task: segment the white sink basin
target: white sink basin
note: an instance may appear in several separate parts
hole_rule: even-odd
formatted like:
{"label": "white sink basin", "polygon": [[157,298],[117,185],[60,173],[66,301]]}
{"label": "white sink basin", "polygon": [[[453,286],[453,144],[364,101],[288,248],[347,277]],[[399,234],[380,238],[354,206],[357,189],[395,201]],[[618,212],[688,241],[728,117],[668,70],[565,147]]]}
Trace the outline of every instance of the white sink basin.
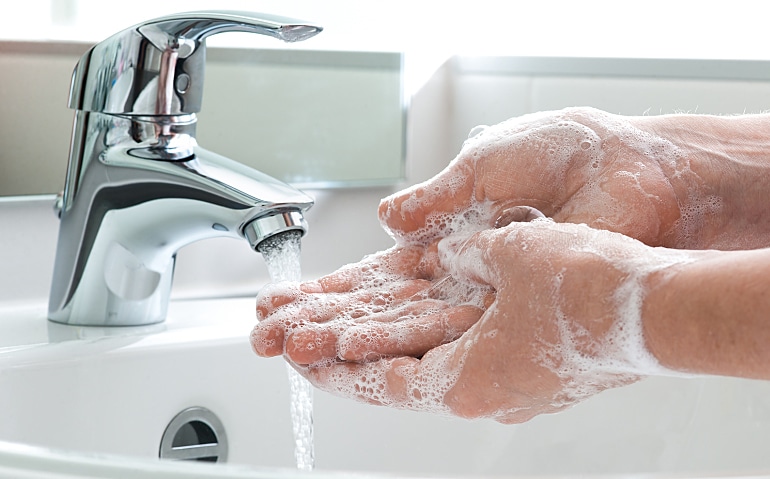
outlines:
{"label": "white sink basin", "polygon": [[[262,477],[294,473],[288,386],[284,361],[260,359],[252,353],[247,339],[254,321],[254,298],[172,301],[166,323],[140,329],[70,327],[47,322],[43,305],[0,308],[0,442],[71,452],[49,463],[60,466],[74,462],[72,454],[121,455],[124,468],[128,457],[149,468],[156,467],[161,438],[168,423],[181,411],[196,405],[213,411],[223,423],[229,444],[228,462]],[[339,470],[408,475],[487,475],[670,473],[721,474],[770,469],[770,417],[770,383],[719,379],[704,380],[652,379],[618,390],[610,391],[558,415],[546,416],[518,426],[503,426],[490,421],[466,421],[364,405],[317,392],[315,406],[316,466],[321,475]],[[217,466],[217,475],[246,474],[220,465],[200,465],[203,477]],[[21,460],[41,449],[22,449]],[[164,463],[164,468],[193,467]]]}
{"label": "white sink basin", "polygon": [[[0,439],[61,449],[157,458],[162,435],[167,425],[176,414],[189,407],[200,406],[210,409],[224,422],[230,442],[229,461],[272,466],[292,466],[291,433],[285,365],[281,360],[258,360],[249,347],[248,334],[253,324],[254,300],[244,300],[174,302],[166,324],[140,328],[89,328],[66,326],[46,321],[42,307],[17,312],[15,322],[37,325],[36,331],[21,344],[0,347]],[[258,439],[266,436],[268,430],[272,440]]]}

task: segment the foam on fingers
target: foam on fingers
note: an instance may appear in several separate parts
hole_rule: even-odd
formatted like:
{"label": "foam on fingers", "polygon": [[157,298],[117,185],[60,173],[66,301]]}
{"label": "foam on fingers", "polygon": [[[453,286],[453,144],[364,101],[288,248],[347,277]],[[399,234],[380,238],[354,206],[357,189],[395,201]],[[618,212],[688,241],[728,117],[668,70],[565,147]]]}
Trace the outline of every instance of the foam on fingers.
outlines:
{"label": "foam on fingers", "polygon": [[289,334],[286,340],[285,353],[292,362],[301,365],[315,364],[333,361],[337,358],[337,347],[338,337],[340,333],[336,328],[318,328],[308,325]]}
{"label": "foam on fingers", "polygon": [[346,329],[338,339],[338,354],[341,359],[352,361],[370,361],[384,357],[395,356],[410,356],[419,357],[435,347],[454,341],[478,321],[483,312],[480,308],[469,305],[460,305],[435,311],[431,309],[424,314],[411,317],[407,317],[395,322],[374,323],[370,322]]}
{"label": "foam on fingers", "polygon": [[257,320],[261,321],[278,308],[288,304],[298,299],[302,293],[298,284],[291,282],[278,282],[274,283],[268,283],[259,290],[256,299]]}
{"label": "foam on fingers", "polygon": [[252,331],[250,337],[250,343],[253,350],[257,355],[264,357],[273,357],[283,354],[284,348],[284,331],[282,327],[275,324],[269,327],[262,325],[256,326]]}
{"label": "foam on fingers", "polygon": [[404,409],[430,412],[447,415],[452,413],[444,402],[445,393],[455,384],[460,371],[453,359],[452,343],[432,350],[421,359],[409,357],[388,358],[366,363],[354,363],[350,362],[334,363],[303,369],[303,374],[315,385],[321,389],[336,395],[369,403]]}
{"label": "foam on fingers", "polygon": [[475,181],[475,165],[468,159],[458,156],[440,173],[431,179],[390,196],[381,201],[378,211],[380,220],[384,228],[397,238],[415,234],[430,228],[430,219],[436,215],[453,215],[472,205]]}

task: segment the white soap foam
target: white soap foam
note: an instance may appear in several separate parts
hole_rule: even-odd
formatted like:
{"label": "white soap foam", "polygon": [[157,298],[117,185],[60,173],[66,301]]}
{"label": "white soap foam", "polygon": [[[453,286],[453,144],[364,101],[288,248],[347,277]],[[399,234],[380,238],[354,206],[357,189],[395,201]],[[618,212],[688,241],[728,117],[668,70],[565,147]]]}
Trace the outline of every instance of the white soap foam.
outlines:
{"label": "white soap foam", "polygon": [[325,381],[328,391],[343,396],[387,406],[404,409],[417,410],[447,415],[452,414],[444,402],[444,396],[455,384],[461,370],[462,359],[458,364],[453,364],[454,358],[452,354],[446,354],[442,351],[435,350],[419,360],[411,358],[385,359],[360,365],[355,376],[342,371],[329,375]]}
{"label": "white soap foam", "polygon": [[[691,252],[648,247],[633,239],[610,232],[592,229],[584,225],[558,224],[549,219],[535,219],[526,228],[540,228],[555,229],[568,236],[549,246],[557,249],[568,248],[575,252],[591,254],[606,262],[608,266],[622,273],[623,279],[611,294],[610,298],[614,304],[614,321],[609,331],[600,338],[594,338],[563,311],[561,292],[567,270],[549,263],[548,255],[544,256],[538,267],[545,268],[538,273],[551,274],[552,292],[543,296],[553,299],[552,319],[558,328],[558,339],[555,345],[541,338],[543,349],[539,359],[542,365],[553,371],[562,380],[563,390],[550,406],[559,409],[575,403],[608,388],[628,384],[648,375],[689,376],[663,367],[647,348],[642,327],[641,310],[645,292],[644,280],[652,273],[669,267],[694,261],[694,256]],[[453,264],[457,271],[471,271],[485,281],[495,283],[504,279],[493,276],[510,272],[497,273],[484,265],[494,263],[493,251],[476,248],[463,248],[457,244],[440,249],[445,264]],[[515,228],[499,232],[504,235],[506,243],[526,252],[530,247],[524,239],[528,236]],[[514,411],[497,411],[497,416],[504,417]],[[539,244],[540,255],[544,246]]]}
{"label": "white soap foam", "polygon": [[[644,376],[689,376],[669,369],[661,365],[648,349],[644,337],[641,314],[643,300],[646,293],[644,281],[652,273],[669,267],[694,261],[694,256],[691,252],[656,248],[650,249],[633,239],[600,230],[594,230],[582,225],[574,225],[573,229],[585,229],[587,240],[572,246],[574,251],[593,254],[605,260],[611,268],[615,268],[625,274],[625,279],[615,290],[612,296],[615,306],[615,320],[611,328],[601,341],[591,344],[590,354],[585,353],[585,345],[590,336],[562,312],[558,304],[555,316],[559,327],[560,343],[556,350],[558,357],[556,362],[544,360],[565,383],[563,405],[567,405],[590,396],[604,389],[631,383]],[[557,275],[555,281],[558,292],[562,276]],[[596,247],[614,243],[616,248]]]}

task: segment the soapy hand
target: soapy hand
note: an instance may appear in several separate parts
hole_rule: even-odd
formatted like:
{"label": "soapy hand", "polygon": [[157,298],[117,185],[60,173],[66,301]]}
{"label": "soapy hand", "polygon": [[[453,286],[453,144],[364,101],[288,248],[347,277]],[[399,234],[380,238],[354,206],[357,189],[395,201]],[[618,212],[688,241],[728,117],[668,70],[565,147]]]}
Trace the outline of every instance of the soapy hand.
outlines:
{"label": "soapy hand", "polygon": [[622,117],[587,108],[575,108],[567,110],[534,114],[512,119],[493,126],[474,130],[453,162],[437,176],[382,201],[379,212],[382,223],[400,243],[424,244],[445,236],[474,214],[488,228],[511,207],[529,206],[558,222],[584,223],[593,227],[622,233],[651,245],[676,246],[686,241],[688,226],[683,219],[676,186],[670,178],[695,175],[682,169],[687,160],[683,151],[668,140],[636,126],[633,118]]}
{"label": "soapy hand", "polygon": [[556,411],[606,388],[626,384],[657,369],[657,364],[644,347],[638,317],[639,295],[646,273],[689,258],[688,254],[654,249],[644,245],[701,248],[710,246],[711,236],[703,236],[722,204],[689,167],[689,153],[654,132],[661,129],[654,121],[619,117],[590,109],[573,109],[518,118],[488,128],[467,141],[457,158],[437,177],[382,201],[380,219],[398,245],[314,282],[265,288],[257,300],[259,322],[252,335],[252,347],[261,356],[283,355],[317,386],[332,392],[390,406],[448,413],[465,417],[490,417],[503,422],[521,422],[538,414]]}

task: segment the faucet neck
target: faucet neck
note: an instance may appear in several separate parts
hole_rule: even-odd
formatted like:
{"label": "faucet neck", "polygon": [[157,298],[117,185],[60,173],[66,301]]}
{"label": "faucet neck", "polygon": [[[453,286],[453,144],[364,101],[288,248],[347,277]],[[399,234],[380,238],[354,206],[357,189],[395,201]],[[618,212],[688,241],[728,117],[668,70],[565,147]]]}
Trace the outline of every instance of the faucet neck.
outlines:
{"label": "faucet neck", "polygon": [[[57,322],[92,325],[139,325],[163,321],[166,312],[176,251],[191,242],[216,236],[246,238],[255,247],[265,236],[292,229],[304,231],[306,227],[301,213],[312,205],[313,200],[297,190],[262,173],[197,146],[194,136],[195,118],[140,117],[78,112],[65,194],[62,203],[60,231],[49,308],[49,318]],[[268,221],[272,217],[287,218],[292,222]]]}

